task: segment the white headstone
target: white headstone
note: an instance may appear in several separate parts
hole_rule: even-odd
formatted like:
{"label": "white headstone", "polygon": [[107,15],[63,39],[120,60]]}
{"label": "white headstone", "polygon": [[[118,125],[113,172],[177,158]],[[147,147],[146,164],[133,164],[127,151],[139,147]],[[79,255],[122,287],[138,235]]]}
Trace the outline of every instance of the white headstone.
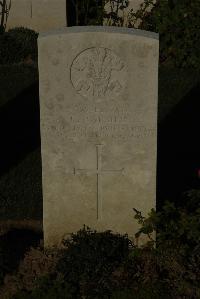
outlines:
{"label": "white headstone", "polygon": [[[32,4],[31,0],[12,0],[11,3],[11,7],[8,16],[7,24],[6,28],[8,29],[16,27],[22,27],[31,28],[32,24]],[[8,3],[10,2],[8,1],[7,1]]]}
{"label": "white headstone", "polygon": [[65,27],[67,22],[66,17],[66,0],[11,0],[11,7],[8,18],[7,25],[7,29],[15,27],[25,27],[40,32],[40,31],[51,30]]}
{"label": "white headstone", "polygon": [[32,27],[38,32],[42,31],[51,30],[59,28],[63,28],[67,24],[66,13],[66,0],[32,0],[32,5],[33,23]]}
{"label": "white headstone", "polygon": [[40,34],[38,42],[39,48],[40,105],[41,109],[41,136],[44,210],[44,230],[45,246],[59,245],[63,237],[82,228],[84,224],[99,231],[108,230],[121,233],[128,233],[131,239],[139,227],[134,217],[133,207],[139,210],[145,215],[156,205],[156,164],[157,128],[158,65],[159,47],[158,34],[137,30],[113,27],[73,27],[58,31]]}

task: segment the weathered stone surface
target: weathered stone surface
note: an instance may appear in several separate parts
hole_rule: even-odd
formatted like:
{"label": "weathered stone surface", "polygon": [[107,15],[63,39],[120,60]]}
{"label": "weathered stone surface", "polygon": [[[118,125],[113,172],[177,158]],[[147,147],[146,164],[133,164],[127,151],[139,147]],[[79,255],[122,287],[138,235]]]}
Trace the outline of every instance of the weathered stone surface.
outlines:
{"label": "weathered stone surface", "polygon": [[52,30],[58,28],[62,28],[66,26],[67,22],[66,17],[66,0],[32,0],[33,25],[32,26],[36,31],[41,32],[39,31]]}
{"label": "weathered stone surface", "polygon": [[19,26],[31,28],[32,23],[31,12],[31,7],[32,5],[31,0],[12,0],[11,3],[11,8],[9,12],[7,24],[7,29],[15,27],[21,27]]}
{"label": "weathered stone surface", "polygon": [[7,25],[7,29],[21,26],[29,28],[39,32],[47,30],[51,30],[65,27],[67,22],[66,17],[66,0],[58,0],[60,1],[54,0],[11,0],[11,8],[8,19]]}
{"label": "weathered stone surface", "polygon": [[157,110],[158,76],[158,34],[137,30],[112,27],[74,27],[63,30],[41,34],[38,41],[39,49],[39,66],[40,88],[42,156],[43,170],[44,224],[45,246],[58,245],[65,235],[78,230],[85,224],[98,230],[105,230],[109,229],[115,232],[126,233],[133,237],[138,228],[134,215],[133,208],[140,210],[146,215],[156,204],[156,168]]}

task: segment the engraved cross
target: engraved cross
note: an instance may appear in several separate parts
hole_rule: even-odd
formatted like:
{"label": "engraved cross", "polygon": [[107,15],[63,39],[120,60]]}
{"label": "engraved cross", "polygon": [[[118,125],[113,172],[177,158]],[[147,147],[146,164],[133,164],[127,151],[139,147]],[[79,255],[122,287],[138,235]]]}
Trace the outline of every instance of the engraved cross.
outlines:
{"label": "engraved cross", "polygon": [[96,180],[97,186],[96,190],[97,198],[97,219],[101,219],[102,217],[102,203],[101,177],[102,174],[118,173],[122,173],[124,169],[124,168],[117,170],[104,170],[102,169],[101,152],[103,144],[97,144],[96,147],[96,168],[94,169],[75,169],[74,167],[74,175],[79,174],[79,175],[86,174],[84,175],[91,174],[96,174]]}

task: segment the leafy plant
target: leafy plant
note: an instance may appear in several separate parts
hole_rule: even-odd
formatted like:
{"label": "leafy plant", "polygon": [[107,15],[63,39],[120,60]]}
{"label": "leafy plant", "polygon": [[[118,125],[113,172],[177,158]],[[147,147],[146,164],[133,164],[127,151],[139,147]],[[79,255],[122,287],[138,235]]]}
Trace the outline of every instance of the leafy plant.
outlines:
{"label": "leafy plant", "polygon": [[0,298],[3,299],[10,298],[16,294],[19,294],[16,296],[24,296],[31,291],[37,288],[39,282],[45,283],[46,279],[45,277],[50,275],[51,273],[55,271],[55,267],[58,259],[60,258],[61,252],[60,250],[56,250],[53,248],[46,250],[40,247],[36,248],[31,248],[30,251],[25,254],[24,260],[20,262],[19,268],[16,273],[8,274],[4,277],[4,284],[0,291]]}
{"label": "leafy plant", "polygon": [[[160,63],[165,65],[186,68],[198,68],[200,65],[199,49],[200,45],[200,22],[199,18],[200,12],[200,0],[184,0],[180,1],[174,0],[144,0],[136,12],[132,9],[129,9],[129,0],[104,0],[100,1],[90,0],[71,0],[76,8],[76,25],[100,25],[104,24],[114,26],[126,26],[159,33],[160,39]],[[125,8],[127,12],[127,20],[125,23]]]}
{"label": "leafy plant", "polygon": [[[86,227],[76,233],[71,235],[71,239],[63,240],[63,249],[55,263],[50,258],[51,271],[37,281],[37,286],[32,289],[20,287],[21,291],[11,299],[58,299],[70,298],[77,299],[81,298],[92,299],[106,299],[110,298],[115,299],[127,299],[131,298],[140,299],[157,299],[161,298],[166,299],[181,299],[188,298],[195,299],[200,298],[200,240],[199,236],[200,226],[200,190],[191,190],[183,194],[179,206],[167,201],[159,212],[152,210],[146,218],[135,208],[135,217],[141,226],[135,237],[140,238],[143,233],[149,238],[149,242],[142,247],[138,247],[129,240],[127,235],[122,236],[117,234],[113,234],[109,231],[99,233]],[[157,235],[156,239],[151,238],[154,231],[156,231]],[[47,270],[49,266],[43,268]]]}
{"label": "leafy plant", "polygon": [[26,292],[22,290],[17,294],[12,297],[12,299],[78,299],[77,295],[76,297],[76,292],[71,285],[64,281],[64,279],[60,277],[55,277],[55,275],[48,275],[50,276],[43,277],[40,281],[40,287],[36,288],[30,293]]}
{"label": "leafy plant", "polygon": [[126,235],[122,236],[117,234],[113,234],[109,231],[98,233],[84,226],[84,228],[76,233],[71,235],[71,239],[63,240],[63,246],[62,253],[53,272],[39,279],[36,288],[31,292],[22,288],[20,292],[13,296],[12,299],[34,299],[39,298],[43,299],[70,298],[76,299],[81,298],[104,298],[108,298],[117,286],[112,278],[114,272],[128,254],[133,245],[127,237]]}
{"label": "leafy plant", "polygon": [[104,7],[106,7],[106,11],[104,11],[104,21],[106,25],[113,26],[123,26],[124,22],[124,10],[128,8],[129,4],[129,0],[104,0],[104,4],[103,2]]}
{"label": "leafy plant", "polygon": [[0,41],[1,45],[0,50],[0,64],[8,64],[22,62],[26,59],[28,58],[32,60],[37,60],[37,41],[38,33],[30,29],[25,28],[21,27],[18,27],[11,29],[6,32],[2,35],[0,35]]}
{"label": "leafy plant", "polygon": [[103,3],[102,5],[103,0],[71,0],[72,6],[74,7],[75,11],[76,18],[75,23],[76,26],[97,25],[101,25],[103,24],[103,20],[104,8]]}
{"label": "leafy plant", "polygon": [[85,227],[76,234],[72,234],[71,240],[64,241],[64,245],[67,249],[62,259],[58,263],[57,270],[63,274],[66,281],[70,282],[72,285],[76,286],[76,289],[88,296],[95,299],[95,296],[109,294],[113,286],[111,275],[114,270],[129,253],[130,246],[133,246],[129,240],[127,235],[122,236],[118,234],[112,234],[111,231],[107,231],[100,233],[91,230],[87,227]]}
{"label": "leafy plant", "polygon": [[[200,237],[199,233],[200,229],[200,190],[191,190],[184,193],[182,197],[181,203],[178,207],[172,202],[166,201],[161,211],[156,212],[153,208],[147,217],[142,216],[141,212],[134,209],[135,213],[135,218],[141,226],[139,230],[136,234],[136,238],[140,238],[141,235],[144,234],[148,237],[153,248],[154,244],[158,248],[168,247],[181,250],[185,256],[191,252],[191,250],[195,250],[196,247],[200,245]],[[156,240],[152,238],[151,234],[154,232],[156,233]]]}
{"label": "leafy plant", "polygon": [[[157,257],[151,262],[152,268],[145,270],[147,263],[143,263],[142,272],[138,269],[136,274],[140,277],[148,277],[147,272],[151,273],[155,284],[162,282],[167,288],[170,286],[172,294],[175,298],[200,298],[200,281],[199,277],[200,273],[200,256],[199,252],[200,246],[200,238],[199,234],[200,230],[200,190],[191,190],[184,193],[178,207],[172,202],[166,202],[163,207],[162,210],[156,213],[153,209],[147,218],[143,217],[141,213],[135,209],[136,214],[135,217],[141,225],[141,227],[136,235],[138,239],[143,233],[147,236],[154,231],[156,232],[156,240],[151,240],[142,248],[138,248],[138,253],[129,255],[129,256],[135,266],[136,260],[141,261],[136,265],[142,265],[141,260],[145,250],[150,250],[150,260],[153,256]],[[156,271],[151,270],[156,266]],[[126,267],[131,267],[131,262],[130,264]]]}
{"label": "leafy plant", "polygon": [[[198,68],[200,65],[199,51],[200,41],[200,22],[199,18],[200,12],[200,4],[199,0],[184,0],[180,1],[174,0],[170,0],[166,1],[158,0],[155,3],[154,0],[144,0],[137,12],[130,10],[128,18],[128,27],[138,28],[144,30],[158,32],[160,36],[160,62],[166,64],[178,67],[187,67]],[[139,20],[139,27],[137,25]]]}
{"label": "leafy plant", "polygon": [[[117,26],[122,26],[124,21],[123,13],[125,8],[127,8],[129,4],[129,0],[71,0],[72,6],[74,7],[76,14],[75,12],[76,18],[75,24],[76,26],[97,25],[104,25],[102,24]],[[105,9],[106,6],[106,11]]]}

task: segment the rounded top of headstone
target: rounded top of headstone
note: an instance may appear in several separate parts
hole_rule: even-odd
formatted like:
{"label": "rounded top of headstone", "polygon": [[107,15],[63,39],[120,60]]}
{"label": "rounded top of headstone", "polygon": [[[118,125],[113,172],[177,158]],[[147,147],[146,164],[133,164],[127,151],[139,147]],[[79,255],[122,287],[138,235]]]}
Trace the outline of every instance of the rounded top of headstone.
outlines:
{"label": "rounded top of headstone", "polygon": [[99,33],[97,32],[110,33],[118,33],[122,34],[135,35],[149,38],[159,40],[159,34],[154,32],[137,29],[121,27],[111,26],[74,26],[72,27],[65,27],[60,29],[52,30],[53,31],[40,32],[39,37],[40,38],[46,37],[52,35],[64,34],[73,33],[73,34],[77,33],[81,33],[94,32]]}

